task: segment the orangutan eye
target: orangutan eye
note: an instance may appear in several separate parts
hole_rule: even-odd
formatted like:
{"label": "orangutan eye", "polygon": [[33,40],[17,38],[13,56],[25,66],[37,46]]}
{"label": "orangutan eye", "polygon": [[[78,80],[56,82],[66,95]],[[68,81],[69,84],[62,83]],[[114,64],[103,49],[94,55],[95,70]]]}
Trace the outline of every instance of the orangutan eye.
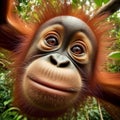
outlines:
{"label": "orangutan eye", "polygon": [[58,45],[59,44],[58,41],[57,37],[53,36],[48,36],[45,40],[45,44],[50,47],[53,47]]}
{"label": "orangutan eye", "polygon": [[83,45],[74,45],[73,47],[72,45],[71,52],[76,55],[81,55],[85,53],[85,49]]}

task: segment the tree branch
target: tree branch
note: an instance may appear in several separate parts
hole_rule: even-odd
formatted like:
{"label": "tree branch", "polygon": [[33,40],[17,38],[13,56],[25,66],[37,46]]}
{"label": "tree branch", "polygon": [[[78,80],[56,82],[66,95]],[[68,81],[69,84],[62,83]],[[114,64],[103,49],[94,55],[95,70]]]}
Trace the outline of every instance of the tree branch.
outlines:
{"label": "tree branch", "polygon": [[100,15],[107,13],[111,14],[110,15],[114,13],[115,12],[120,9],[120,0],[110,0],[110,2],[109,2],[98,10],[94,16],[94,17]]}

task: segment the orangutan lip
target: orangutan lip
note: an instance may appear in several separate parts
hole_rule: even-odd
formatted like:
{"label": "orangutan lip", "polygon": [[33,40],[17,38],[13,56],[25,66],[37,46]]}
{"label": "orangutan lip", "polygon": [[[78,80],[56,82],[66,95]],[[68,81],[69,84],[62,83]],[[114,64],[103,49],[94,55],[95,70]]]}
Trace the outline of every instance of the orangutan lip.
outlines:
{"label": "orangutan lip", "polygon": [[27,77],[34,82],[41,85],[46,87],[49,88],[60,91],[65,92],[72,93],[76,93],[78,91],[76,89],[68,88],[69,89],[65,88],[67,89],[61,87],[57,87],[57,86],[51,84],[45,83],[42,81],[41,82],[39,78],[39,80],[36,78],[32,76],[30,76],[28,75]]}

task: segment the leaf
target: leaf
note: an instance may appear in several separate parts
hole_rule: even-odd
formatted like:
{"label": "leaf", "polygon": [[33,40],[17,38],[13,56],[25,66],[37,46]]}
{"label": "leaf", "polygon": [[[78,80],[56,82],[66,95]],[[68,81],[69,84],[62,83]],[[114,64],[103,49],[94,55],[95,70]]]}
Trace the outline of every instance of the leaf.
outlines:
{"label": "leaf", "polygon": [[111,59],[116,60],[120,60],[120,51],[114,51],[116,52],[112,52],[107,56]]}
{"label": "leaf", "polygon": [[110,1],[111,0],[103,0],[104,3],[106,3]]}
{"label": "leaf", "polygon": [[102,6],[102,0],[94,0],[94,2],[95,2],[97,6]]}
{"label": "leaf", "polygon": [[10,99],[6,101],[4,103],[5,106],[11,103],[12,99]]}
{"label": "leaf", "polygon": [[79,0],[72,0],[72,2],[76,4],[79,3]]}
{"label": "leaf", "polygon": [[97,4],[96,5],[100,7],[100,5],[101,7],[104,2],[105,4],[109,1],[111,0],[95,0],[93,1]]}

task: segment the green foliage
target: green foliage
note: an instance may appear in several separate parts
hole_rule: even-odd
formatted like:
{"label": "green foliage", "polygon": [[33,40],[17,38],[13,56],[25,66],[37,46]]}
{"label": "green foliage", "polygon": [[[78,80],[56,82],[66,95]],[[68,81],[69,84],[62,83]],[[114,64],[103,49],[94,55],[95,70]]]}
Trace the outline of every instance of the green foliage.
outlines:
{"label": "green foliage", "polygon": [[19,3],[16,8],[18,12],[19,15],[22,16],[23,19],[27,21],[30,20],[30,17],[33,17],[34,13],[34,7],[40,2],[37,0],[36,1],[30,0],[18,0],[18,4]]}
{"label": "green foliage", "polygon": [[120,51],[114,51],[116,52],[111,52],[108,56],[109,60],[107,64],[108,68],[108,71],[113,72],[120,72]]}
{"label": "green foliage", "polygon": [[0,115],[0,120],[27,120],[27,118],[22,115],[19,114],[19,109],[15,107],[10,107],[10,108],[3,112],[1,116]]}
{"label": "green foliage", "polygon": [[11,89],[10,89],[12,86],[11,78],[10,80],[8,76],[10,72],[9,70],[8,70],[6,66],[8,66],[9,62],[10,61],[7,61],[5,54],[1,53],[0,56],[0,113],[1,113],[7,108],[9,103],[11,99]]}
{"label": "green foliage", "polygon": [[112,119],[108,114],[103,107],[101,107],[97,100],[94,98],[88,97],[87,100],[86,100],[84,105],[79,107],[77,114],[75,110],[73,110],[71,114],[65,115],[64,117],[56,119],[59,120],[112,120]]}
{"label": "green foliage", "polygon": [[21,115],[17,112],[19,111],[18,108],[13,107],[11,103],[12,103],[12,96],[11,98],[12,94],[13,80],[10,76],[11,72],[9,69],[8,70],[10,64],[12,63],[9,61],[8,52],[6,51],[1,50],[0,55],[0,120],[26,120],[24,116],[23,118],[23,115]]}
{"label": "green foliage", "polygon": [[[40,12],[41,15],[40,8],[44,6],[40,6],[42,0],[15,0],[20,4],[16,4],[16,9],[20,17],[26,21],[27,22],[32,22],[30,21],[35,22],[39,22],[39,15],[38,15]],[[89,11],[90,13],[90,10],[94,5],[92,0],[68,0],[68,2],[72,1],[71,2],[74,7],[80,7],[84,5],[86,5],[86,8],[85,8],[87,12]],[[56,2],[56,0],[52,0],[52,3],[55,4]],[[38,10],[39,7],[39,11]]]}
{"label": "green foliage", "polygon": [[107,70],[111,72],[120,72],[120,11],[118,11],[112,15],[109,19],[109,20],[114,21],[115,25],[115,29],[114,29],[111,31],[113,35],[116,39],[114,43],[113,44],[110,49],[111,49],[112,52],[108,55],[108,57]]}
{"label": "green foliage", "polygon": [[120,72],[120,65],[118,65],[118,64],[114,62],[115,63],[110,62],[110,64],[108,61],[107,65],[108,69],[107,67],[107,71],[115,73],[118,72]]}
{"label": "green foliage", "polygon": [[111,52],[108,56],[109,58],[115,60],[115,61],[119,61],[120,59],[120,51],[114,51],[116,52]]}
{"label": "green foliage", "polygon": [[108,2],[110,0],[94,0],[94,2],[95,2],[97,6],[102,6],[102,4],[104,4]]}

